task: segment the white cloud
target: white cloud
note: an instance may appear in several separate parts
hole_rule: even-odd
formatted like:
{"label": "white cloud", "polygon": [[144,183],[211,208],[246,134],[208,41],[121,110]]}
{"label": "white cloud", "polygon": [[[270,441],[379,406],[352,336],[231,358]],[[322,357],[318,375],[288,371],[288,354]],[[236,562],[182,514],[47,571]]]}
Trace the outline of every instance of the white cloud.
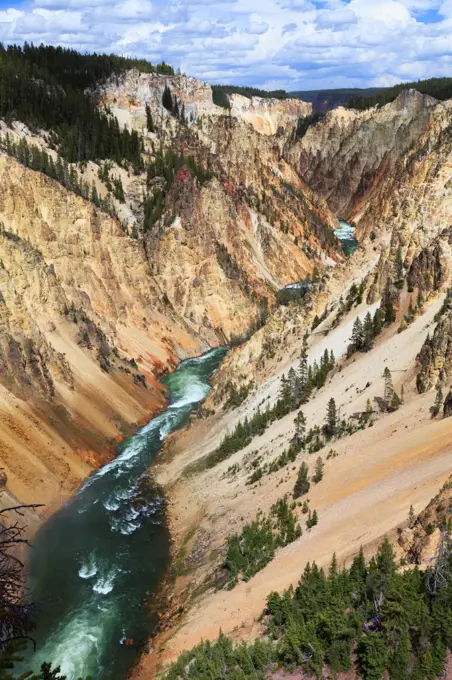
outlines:
{"label": "white cloud", "polygon": [[0,12],[0,39],[9,43],[30,40],[100,51],[111,51],[150,58],[153,62],[163,59],[186,72],[211,81],[299,89],[327,87],[387,85],[409,79],[450,74],[452,62],[452,0],[258,0],[120,0],[32,0],[30,5],[4,7]]}
{"label": "white cloud", "polygon": [[321,27],[332,27],[343,26],[349,24],[356,23],[357,19],[357,16],[353,10],[348,8],[342,8],[335,10],[326,10],[319,12],[316,21],[317,25]]}

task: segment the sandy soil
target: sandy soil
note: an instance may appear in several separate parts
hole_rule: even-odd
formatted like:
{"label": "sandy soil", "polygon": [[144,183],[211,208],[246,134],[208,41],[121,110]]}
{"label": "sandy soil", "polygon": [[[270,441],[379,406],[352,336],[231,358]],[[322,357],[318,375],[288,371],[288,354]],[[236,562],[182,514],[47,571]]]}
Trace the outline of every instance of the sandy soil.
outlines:
{"label": "sandy soil", "polygon": [[[238,409],[207,421],[199,421],[169,442],[166,458],[157,469],[158,480],[167,486],[171,500],[170,515],[176,547],[184,546],[191,559],[190,565],[176,580],[175,597],[184,600],[197,588],[197,596],[188,600],[188,611],[169,634],[162,638],[156,652],[144,658],[136,677],[146,678],[156,665],[174,660],[181,651],[190,648],[202,639],[214,639],[221,630],[237,639],[252,639],[259,631],[257,619],[271,590],[282,590],[297,581],[307,560],[326,565],[335,551],[340,562],[354,555],[362,544],[371,552],[382,538],[406,522],[410,505],[419,513],[449,476],[452,462],[452,428],[449,420],[431,421],[429,409],[434,399],[431,393],[419,397],[415,389],[415,360],[442,301],[441,296],[404,333],[396,334],[398,323],[381,335],[371,353],[347,360],[340,358],[338,367],[327,384],[303,410],[310,425],[323,423],[328,400],[333,396],[344,417],[365,409],[367,398],[377,408],[374,398],[383,396],[383,371],[386,365],[391,369],[396,390],[400,393],[403,385],[405,402],[397,413],[377,415],[374,426],[332,444],[338,456],[325,460],[330,447],[313,456],[300,455],[295,464],[263,478],[256,486],[246,486],[250,471],[246,464],[258,455],[269,461],[278,456],[287,445],[293,432],[293,414],[273,424],[262,437],[254,439],[250,445],[213,469],[189,478],[183,476],[184,466],[212,451],[234,424],[264,401],[274,401],[279,390],[280,375],[274,376]],[[312,471],[318,454],[326,461],[325,477],[319,485],[312,485],[308,495],[310,506],[319,512],[319,524],[294,543],[281,550],[267,567],[247,583],[241,583],[231,591],[215,591],[206,587],[205,580],[220,561],[226,537],[254,518],[258,509],[268,510],[271,504],[286,493],[291,494],[301,460],[306,460]],[[367,313],[364,305],[343,320],[339,327],[326,336],[312,335],[311,360],[320,356],[325,348],[333,350],[338,359],[345,350],[355,317]],[[236,464],[239,471],[233,475],[227,469]],[[303,527],[306,517],[299,512]]]}

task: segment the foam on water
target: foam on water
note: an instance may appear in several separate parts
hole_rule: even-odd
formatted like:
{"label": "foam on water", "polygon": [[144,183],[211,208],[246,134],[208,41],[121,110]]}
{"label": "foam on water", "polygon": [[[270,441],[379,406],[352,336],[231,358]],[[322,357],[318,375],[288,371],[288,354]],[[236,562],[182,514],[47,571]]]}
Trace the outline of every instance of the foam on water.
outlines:
{"label": "foam on water", "polygon": [[355,236],[355,228],[343,220],[339,220],[339,229],[335,230],[334,233],[339,240],[341,241],[344,254],[348,256],[352,254],[356,249],[358,245],[358,242]]}
{"label": "foam on water", "polygon": [[111,570],[110,572],[98,579],[98,581],[94,584],[93,589],[94,592],[102,595],[106,595],[112,591],[114,587],[114,583],[117,572],[115,570]]}
{"label": "foam on water", "polygon": [[350,225],[343,220],[339,220],[340,228],[334,231],[334,234],[340,239],[348,239],[354,236],[356,229]]}
{"label": "foam on water", "polygon": [[119,509],[120,505],[118,501],[114,498],[113,499],[109,499],[103,503],[106,510],[111,511],[115,511]]}
{"label": "foam on water", "polygon": [[98,566],[95,559],[94,555],[90,555],[83,563],[81,567],[78,572],[80,578],[85,579],[89,579],[96,575],[98,570]]}
{"label": "foam on water", "polygon": [[114,619],[114,613],[110,607],[102,608],[102,617],[99,619],[99,608],[90,602],[90,605],[72,613],[71,617],[61,623],[56,630],[48,639],[45,644],[37,653],[34,658],[35,663],[40,664],[51,659],[54,666],[60,666],[61,674],[71,680],[78,678],[85,678],[96,668],[101,671],[101,650],[108,635],[109,629]]}
{"label": "foam on water", "polygon": [[194,404],[199,402],[205,397],[209,390],[204,384],[198,382],[193,382],[189,389],[182,398],[169,405],[169,409],[178,409],[188,405]]}

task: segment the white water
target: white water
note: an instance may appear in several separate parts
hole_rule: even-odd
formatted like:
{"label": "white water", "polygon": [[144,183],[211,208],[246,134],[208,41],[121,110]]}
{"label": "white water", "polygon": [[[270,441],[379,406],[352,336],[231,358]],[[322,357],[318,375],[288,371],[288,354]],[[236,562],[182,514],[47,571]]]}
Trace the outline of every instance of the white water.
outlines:
{"label": "white water", "polygon": [[[34,600],[44,602],[37,629],[38,652],[20,668],[20,673],[32,666],[35,670],[44,661],[49,661],[71,680],[90,677],[94,680],[123,680],[136,660],[138,652],[154,628],[155,622],[143,608],[142,601],[152,595],[168,565],[169,543],[163,512],[164,503],[148,472],[148,468],[163,439],[172,431],[184,423],[189,412],[210,390],[208,379],[224,354],[224,350],[217,350],[204,356],[184,363],[166,379],[173,401],[165,412],[155,418],[119,447],[117,457],[91,476],[72,499],[46,523],[36,537],[31,555],[31,587]],[[125,637],[133,642],[132,646],[123,644]]]}
{"label": "white water", "polygon": [[339,229],[335,230],[334,233],[339,240],[347,240],[354,237],[356,229],[343,220],[339,220],[339,225],[340,225]]}

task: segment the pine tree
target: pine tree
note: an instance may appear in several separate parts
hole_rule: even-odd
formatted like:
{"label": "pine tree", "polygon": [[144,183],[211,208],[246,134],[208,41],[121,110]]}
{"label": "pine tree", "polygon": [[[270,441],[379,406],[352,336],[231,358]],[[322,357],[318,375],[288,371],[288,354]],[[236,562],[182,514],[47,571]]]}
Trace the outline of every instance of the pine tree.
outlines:
{"label": "pine tree", "polygon": [[148,104],[146,104],[146,116],[147,128],[148,132],[154,133],[155,129],[152,115],[151,110]]}
{"label": "pine tree", "polygon": [[358,292],[356,300],[356,304],[357,306],[361,304],[363,300],[364,290],[364,284],[365,283],[361,282],[358,288]]}
{"label": "pine tree", "polygon": [[413,320],[415,316],[415,311],[413,305],[412,296],[410,296],[410,299],[408,311],[408,321],[410,324]]}
{"label": "pine tree", "polygon": [[338,566],[336,553],[334,551],[332,558],[329,569],[329,574],[328,574],[330,579],[334,579],[338,574]]}
{"label": "pine tree", "polygon": [[424,300],[421,287],[418,291],[417,302],[417,308],[418,312],[422,312],[424,304]]}
{"label": "pine tree", "polygon": [[301,352],[298,370],[298,375],[300,390],[300,399],[301,403],[305,403],[308,401],[310,394],[310,383],[308,361],[308,351],[307,336],[305,335],[303,339],[303,343]]}
{"label": "pine tree", "polygon": [[397,411],[401,404],[402,403],[400,398],[394,390],[390,403],[390,407],[389,410],[392,411]]}
{"label": "pine tree", "polygon": [[315,469],[315,473],[313,477],[313,482],[318,483],[323,479],[324,473],[324,464],[322,458],[319,456],[317,459]]}
{"label": "pine tree", "polygon": [[362,347],[364,351],[369,351],[372,349],[374,336],[374,327],[372,318],[370,312],[367,312],[366,316],[364,320],[363,329],[363,340]]}
{"label": "pine tree", "polygon": [[125,203],[125,198],[124,191],[121,179],[122,178],[118,177],[113,179],[113,193],[115,197],[119,202],[124,203]]}
{"label": "pine tree", "polygon": [[408,517],[408,524],[410,528],[413,526],[415,519],[415,514],[413,505],[410,505],[410,507]]}
{"label": "pine tree", "polygon": [[401,247],[399,247],[396,254],[395,265],[395,269],[396,285],[399,289],[403,288],[404,282],[404,277],[403,260]]}
{"label": "pine tree", "polygon": [[306,419],[301,409],[296,416],[294,420],[295,429],[295,433],[292,441],[295,445],[299,445],[304,439],[306,431]]}
{"label": "pine tree", "polygon": [[396,311],[389,291],[387,291],[384,298],[384,322],[386,325],[390,325],[395,322],[396,318]]}
{"label": "pine tree", "polygon": [[308,519],[306,523],[306,527],[309,529],[317,525],[318,523],[318,515],[316,510],[314,510],[311,515],[311,511],[309,511]]}
{"label": "pine tree", "polygon": [[366,413],[368,416],[372,415],[373,411],[372,405],[370,400],[368,397],[366,404]]}
{"label": "pine tree", "polygon": [[363,344],[364,335],[363,334],[363,328],[362,323],[359,317],[357,317],[354,322],[351,336],[350,341],[347,352],[348,356],[351,356],[354,352],[358,351],[362,348]]}
{"label": "pine tree", "polygon": [[298,391],[298,378],[296,373],[293,367],[291,367],[288,372],[288,387],[290,395],[290,400],[292,405],[297,401]]}
{"label": "pine tree", "polygon": [[171,93],[171,91],[168,86],[169,85],[165,85],[164,91],[162,97],[162,103],[165,109],[172,113],[173,111],[173,99]]}
{"label": "pine tree", "polygon": [[436,417],[439,413],[443,404],[444,400],[444,398],[441,386],[438,386],[437,390],[434,404],[432,408],[431,409],[432,417]]}
{"label": "pine tree", "polygon": [[303,462],[300,467],[294,489],[293,495],[294,499],[296,499],[305,494],[309,492],[310,487],[309,476],[309,469],[307,463]]}
{"label": "pine tree", "polygon": [[325,423],[324,430],[326,434],[329,438],[334,437],[337,431],[338,422],[338,418],[336,404],[334,398],[332,398],[328,401],[326,419]]}
{"label": "pine tree", "polygon": [[291,393],[289,380],[284,373],[281,378],[281,382],[279,394],[279,399],[286,405],[290,404],[291,398]]}
{"label": "pine tree", "polygon": [[91,191],[91,200],[94,205],[98,207],[100,206],[100,201],[98,193],[95,185],[93,181]]}
{"label": "pine tree", "polygon": [[393,396],[395,392],[393,385],[391,373],[388,367],[386,367],[383,374],[384,378],[384,400],[386,409],[389,409],[392,402]]}
{"label": "pine tree", "polygon": [[373,318],[373,333],[374,337],[378,336],[381,332],[383,328],[384,322],[384,314],[383,310],[379,307],[376,311]]}

